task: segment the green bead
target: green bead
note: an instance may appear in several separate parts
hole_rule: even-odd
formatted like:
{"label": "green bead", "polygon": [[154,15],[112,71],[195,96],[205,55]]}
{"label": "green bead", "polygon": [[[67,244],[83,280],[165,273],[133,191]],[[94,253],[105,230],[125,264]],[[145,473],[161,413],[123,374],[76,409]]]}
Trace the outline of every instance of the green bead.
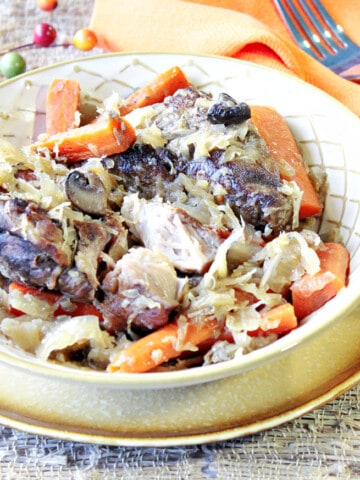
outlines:
{"label": "green bead", "polygon": [[21,55],[16,52],[8,52],[1,57],[0,62],[0,71],[5,78],[10,78],[25,72],[26,68],[26,64],[24,59]]}

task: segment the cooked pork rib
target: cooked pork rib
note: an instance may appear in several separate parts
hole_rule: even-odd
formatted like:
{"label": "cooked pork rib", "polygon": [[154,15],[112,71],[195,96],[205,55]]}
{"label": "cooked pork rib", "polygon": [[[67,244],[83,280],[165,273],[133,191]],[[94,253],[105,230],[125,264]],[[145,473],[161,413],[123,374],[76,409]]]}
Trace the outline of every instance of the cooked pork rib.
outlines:
{"label": "cooked pork rib", "polygon": [[[293,220],[293,204],[291,198],[280,191],[281,182],[276,162],[271,156],[267,147],[254,125],[250,121],[231,125],[213,124],[209,118],[209,112],[215,102],[207,95],[191,87],[180,91],[173,96],[165,99],[164,104],[155,105],[151,118],[146,118],[145,124],[155,125],[161,133],[165,146],[153,148],[149,145],[135,145],[123,154],[111,156],[105,161],[112,165],[111,171],[128,192],[139,193],[140,197],[149,199],[158,196],[166,199],[171,193],[173,179],[181,173],[193,178],[209,181],[210,191],[217,192],[221,186],[223,199],[232,207],[237,215],[260,230],[271,232],[273,236],[290,228]],[[226,96],[225,109],[229,100]]]}
{"label": "cooked pork rib", "polygon": [[50,289],[54,289],[62,269],[48,254],[41,251],[38,247],[34,246],[29,242],[6,231],[0,231],[0,271],[3,276],[9,279],[27,284],[39,286],[44,286]]}
{"label": "cooked pork rib", "polygon": [[99,285],[99,281],[97,277],[99,262],[106,246],[111,238],[110,234],[101,222],[93,222],[77,221],[75,224],[78,232],[79,238],[77,252],[75,258],[75,264],[79,270],[86,274],[92,286],[96,289]]}
{"label": "cooked pork rib", "polygon": [[279,192],[280,182],[278,175],[272,174],[262,166],[254,162],[245,163],[234,161],[222,163],[223,152],[217,150],[208,158],[198,161],[191,161],[186,164],[185,173],[190,177],[194,178],[198,176],[208,180],[214,189],[217,184],[225,188],[226,192],[225,198],[237,215],[242,217],[246,223],[253,225],[256,229],[264,231],[266,227],[270,227],[274,236],[291,226],[293,213],[291,200],[285,195]]}
{"label": "cooked pork rib", "polygon": [[48,254],[56,263],[62,266],[70,266],[72,261],[72,252],[70,246],[65,244],[63,240],[63,233],[60,227],[48,216],[47,212],[40,207],[34,202],[17,198],[0,199],[0,229],[14,234],[21,237]]}
{"label": "cooked pork rib", "polygon": [[5,231],[0,231],[0,274],[10,280],[40,287],[45,287],[52,290],[58,290],[67,295],[75,299],[92,299],[95,291],[84,274],[75,268],[66,268],[59,265],[52,259],[50,255],[26,240],[10,233]]}
{"label": "cooked pork rib", "polygon": [[58,289],[63,293],[74,298],[90,299],[94,297],[95,291],[99,284],[97,277],[99,263],[106,258],[109,264],[116,262],[127,249],[127,233],[118,214],[114,213],[106,216],[103,221],[84,217],[84,221],[76,220],[75,225],[78,236],[77,244],[70,245],[65,241],[63,230],[57,223],[49,217],[48,213],[34,202],[18,198],[8,198],[4,196],[0,201],[0,229],[1,233],[0,264],[0,273],[8,279],[51,289]]}
{"label": "cooked pork rib", "polygon": [[157,195],[161,196],[169,183],[173,181],[174,177],[173,163],[177,162],[177,156],[165,149],[160,149],[156,150],[149,145],[134,145],[134,147],[129,149],[121,154],[114,155],[103,161],[107,165],[110,172],[116,175],[118,182],[123,185],[126,191],[140,194],[144,198],[152,198]]}
{"label": "cooked pork rib", "polygon": [[123,331],[129,327],[144,330],[152,330],[160,327],[168,322],[170,312],[178,306],[181,283],[177,276],[174,268],[165,256],[158,252],[154,252],[148,249],[140,247],[133,248],[117,262],[114,269],[107,274],[101,286],[105,296],[103,302],[99,303],[104,319],[104,325],[107,330],[115,332]]}

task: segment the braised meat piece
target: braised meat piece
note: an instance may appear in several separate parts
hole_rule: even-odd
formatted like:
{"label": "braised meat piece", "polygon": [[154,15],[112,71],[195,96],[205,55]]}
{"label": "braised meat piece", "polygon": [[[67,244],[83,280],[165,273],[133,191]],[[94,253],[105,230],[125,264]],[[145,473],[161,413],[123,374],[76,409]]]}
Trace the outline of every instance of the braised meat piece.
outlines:
{"label": "braised meat piece", "polygon": [[5,231],[0,231],[0,273],[9,280],[24,283],[24,284],[47,288],[51,290],[57,290],[75,299],[92,299],[95,291],[84,274],[75,268],[65,268],[60,266],[53,260],[49,254],[43,251],[28,241],[14,235]]}
{"label": "braised meat piece", "polygon": [[169,314],[179,305],[180,282],[177,277],[175,270],[166,257],[159,252],[153,252],[145,247],[133,248],[117,262],[114,269],[106,275],[101,285],[105,299],[97,306],[102,312],[104,319],[103,325],[109,332],[121,332],[127,329],[148,330],[157,329],[168,322]]}
{"label": "braised meat piece", "polygon": [[267,227],[272,230],[272,235],[278,235],[281,231],[288,230],[291,225],[293,211],[291,199],[279,191],[280,181],[278,175],[272,174],[259,163],[252,162],[246,163],[236,160],[222,163],[224,152],[217,150],[212,153],[211,157],[198,161],[190,161],[185,165],[185,174],[193,178],[200,177],[208,180],[213,189],[220,184],[225,190],[224,199],[232,208],[236,214],[257,229],[263,231]]}
{"label": "braised meat piece", "polygon": [[75,225],[78,235],[78,241],[75,259],[75,266],[86,275],[95,290],[99,285],[99,269],[103,276],[108,269],[112,267],[115,263],[128,249],[128,233],[119,215],[113,213],[101,221],[97,220],[85,221],[75,221]]}
{"label": "braised meat piece", "polygon": [[238,104],[228,95],[222,94],[215,102],[210,95],[190,87],[179,91],[171,97],[167,97],[163,103],[154,106],[151,115],[145,117],[143,128],[154,126],[160,131],[164,146],[135,145],[123,154],[110,157],[104,162],[110,162],[111,170],[118,178],[119,182],[127,192],[138,193],[141,198],[151,199],[157,196],[169,200],[173,188],[172,181],[181,173],[193,178],[207,181],[212,192],[222,192],[217,197],[230,205],[237,215],[256,228],[273,236],[291,228],[293,220],[293,205],[292,198],[281,191],[281,181],[276,161],[272,158],[266,145],[254,125],[249,120],[250,110],[243,103]]}
{"label": "braised meat piece", "polygon": [[163,104],[155,105],[155,115],[153,121],[157,127],[161,130],[162,136],[168,140],[176,139],[181,136],[185,136],[196,131],[205,121],[209,123],[207,117],[210,106],[213,102],[210,94],[202,92],[191,86],[187,88],[179,90],[172,96],[166,97]]}
{"label": "braised meat piece", "polygon": [[63,270],[49,255],[33,245],[29,242],[6,231],[0,231],[0,271],[3,276],[11,280],[37,286],[43,286],[53,290],[56,285],[58,277]]}
{"label": "braised meat piece", "polygon": [[57,264],[64,266],[70,266],[72,259],[72,253],[70,247],[63,242],[63,233],[60,227],[48,216],[47,212],[37,205],[36,203],[15,197],[3,200],[0,200],[0,229],[8,231],[28,241],[32,244],[48,254]]}
{"label": "braised meat piece", "polygon": [[148,201],[140,198],[135,194],[125,197],[121,212],[132,233],[142,242],[144,246],[154,251],[161,251],[179,271],[190,274],[199,273],[204,273],[215,257],[216,252],[222,241],[217,232],[206,227],[182,210],[162,201]]}
{"label": "braised meat piece", "polygon": [[166,185],[174,180],[173,166],[177,159],[176,155],[165,149],[155,149],[149,145],[133,145],[135,146],[120,154],[114,155],[104,160],[105,165],[108,166],[110,172],[116,176],[119,183],[129,192],[137,192],[144,198],[152,198],[156,195],[159,195],[166,190]]}
{"label": "braised meat piece", "polygon": [[75,231],[71,240],[67,242],[60,223],[52,219],[47,212],[34,202],[15,197],[11,198],[4,197],[0,201],[0,229],[1,233],[0,266],[0,273],[10,280],[15,280],[23,283],[59,291],[71,297],[90,299],[94,297],[99,281],[97,277],[100,262],[114,264],[127,249],[127,233],[118,213],[110,213],[101,220],[85,217],[81,220],[74,220]]}
{"label": "braised meat piece", "polygon": [[107,244],[111,238],[110,232],[106,228],[101,222],[92,222],[78,221],[75,223],[79,237],[77,252],[75,258],[75,263],[78,269],[87,275],[89,281],[95,289],[99,286],[99,281],[97,277],[99,262]]}
{"label": "braised meat piece", "polygon": [[94,300],[95,290],[88,278],[85,274],[75,267],[69,268],[63,270],[59,276],[57,281],[57,285],[56,289],[73,299],[82,301],[87,300]]}

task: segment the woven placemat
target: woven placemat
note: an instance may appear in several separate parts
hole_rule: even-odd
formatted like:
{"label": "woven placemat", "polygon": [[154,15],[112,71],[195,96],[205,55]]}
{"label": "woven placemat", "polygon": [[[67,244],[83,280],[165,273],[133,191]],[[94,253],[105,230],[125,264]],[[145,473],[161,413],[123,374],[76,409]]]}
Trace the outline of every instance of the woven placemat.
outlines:
{"label": "woven placemat", "polygon": [[[59,440],[25,433],[0,426],[0,480],[43,479],[105,480],[120,479],[138,480],[143,479],[260,479],[268,480],[291,479],[360,479],[360,385],[325,406],[296,420],[264,432],[234,440],[215,444],[170,448],[135,448],[95,445]],[[51,13],[42,12],[36,6],[36,0],[1,0],[0,5],[0,45],[18,45],[31,42],[33,29],[36,23],[49,22],[58,30],[58,43],[69,42],[77,29],[87,26],[91,15],[93,2],[88,0],[59,0],[57,9]],[[87,53],[81,52],[72,47],[64,48],[63,47],[27,49],[21,52],[26,60],[28,70],[69,59],[102,52],[98,49]]]}

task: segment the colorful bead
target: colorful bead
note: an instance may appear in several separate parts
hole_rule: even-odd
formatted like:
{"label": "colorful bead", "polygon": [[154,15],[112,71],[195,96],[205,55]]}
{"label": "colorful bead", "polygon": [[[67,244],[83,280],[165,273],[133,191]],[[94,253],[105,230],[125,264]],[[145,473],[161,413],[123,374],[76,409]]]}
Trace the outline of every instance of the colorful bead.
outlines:
{"label": "colorful bead", "polygon": [[50,11],[54,10],[57,6],[58,3],[57,0],[37,0],[37,6],[41,9],[45,11]]}
{"label": "colorful bead", "polygon": [[76,32],[73,38],[73,45],[77,48],[85,51],[90,50],[95,47],[97,43],[97,39],[96,35],[92,30],[84,28],[85,29],[81,29]]}
{"label": "colorful bead", "polygon": [[1,74],[7,78],[13,77],[25,72],[26,68],[26,64],[24,59],[19,53],[15,52],[9,52],[5,54],[0,58],[0,70]]}
{"label": "colorful bead", "polygon": [[37,25],[36,24],[33,35],[33,43],[37,45],[45,47],[50,45],[55,41],[56,37],[56,30],[50,24],[46,23],[41,23]]}
{"label": "colorful bead", "polygon": [[[0,59],[0,74],[8,78],[21,74],[26,70],[26,63],[23,57],[18,53],[14,51],[34,45],[35,46],[48,47],[53,44],[57,36],[57,32],[53,26],[47,23],[41,23],[35,26],[33,33],[33,43],[19,46],[8,50]],[[90,50],[96,46],[98,41],[95,32],[86,28],[84,28],[77,31],[73,38],[72,43],[77,49],[85,51]],[[58,0],[36,0],[37,6],[44,11],[50,12],[58,6]],[[69,44],[62,44],[65,48]]]}

